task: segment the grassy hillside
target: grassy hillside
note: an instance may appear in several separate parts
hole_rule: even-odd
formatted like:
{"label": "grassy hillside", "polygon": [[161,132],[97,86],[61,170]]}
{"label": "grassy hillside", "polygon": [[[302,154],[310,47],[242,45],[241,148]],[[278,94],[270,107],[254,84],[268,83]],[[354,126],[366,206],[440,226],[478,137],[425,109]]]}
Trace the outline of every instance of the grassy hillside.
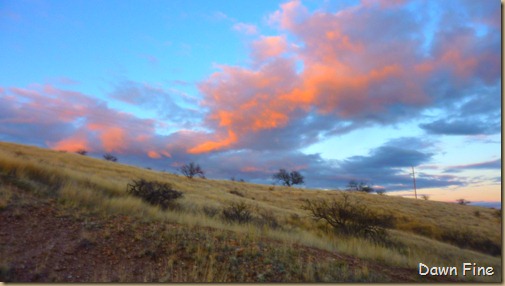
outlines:
{"label": "grassy hillside", "polygon": [[[0,280],[25,282],[29,281],[130,282],[273,282],[325,282],[356,281],[391,282],[456,281],[501,281],[501,211],[479,207],[360,193],[347,193],[353,203],[365,206],[374,213],[394,217],[394,224],[387,228],[387,243],[378,243],[365,237],[339,234],[323,222],[313,220],[309,211],[303,209],[304,200],[342,201],[344,192],[311,190],[196,178],[190,180],[182,176],[143,169],[80,155],[0,142]],[[174,206],[163,210],[127,193],[127,184],[140,178],[172,184],[173,189],[184,193]],[[465,262],[494,267],[494,276],[419,276],[417,272],[418,263],[434,266],[460,266]],[[241,203],[251,211],[252,219],[245,223],[234,223],[223,219],[223,211],[231,207],[234,202]]]}

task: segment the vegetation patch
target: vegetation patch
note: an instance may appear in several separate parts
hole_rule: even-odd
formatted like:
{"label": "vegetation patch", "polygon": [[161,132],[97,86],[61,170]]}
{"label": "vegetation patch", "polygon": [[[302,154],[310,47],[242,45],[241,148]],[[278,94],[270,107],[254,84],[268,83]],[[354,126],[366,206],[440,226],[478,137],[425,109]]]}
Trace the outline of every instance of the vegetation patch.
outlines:
{"label": "vegetation patch", "polygon": [[365,206],[351,201],[346,193],[341,201],[334,200],[329,203],[324,200],[304,200],[305,204],[302,208],[311,212],[312,218],[317,221],[323,220],[333,228],[337,233],[349,236],[357,236],[366,238],[376,242],[386,242],[387,238],[387,233],[384,228],[389,228],[394,226],[394,217],[391,215],[384,215],[371,211]]}
{"label": "vegetation patch", "polygon": [[138,197],[147,202],[153,205],[159,206],[163,209],[166,209],[170,207],[174,207],[173,201],[183,196],[182,192],[177,191],[173,189],[171,184],[166,183],[162,183],[155,181],[149,181],[142,179],[138,180],[134,180],[127,185],[127,192],[132,195]]}
{"label": "vegetation patch", "polygon": [[231,202],[227,207],[223,209],[222,214],[224,220],[230,222],[245,223],[249,222],[253,219],[251,206],[242,201],[238,202]]}

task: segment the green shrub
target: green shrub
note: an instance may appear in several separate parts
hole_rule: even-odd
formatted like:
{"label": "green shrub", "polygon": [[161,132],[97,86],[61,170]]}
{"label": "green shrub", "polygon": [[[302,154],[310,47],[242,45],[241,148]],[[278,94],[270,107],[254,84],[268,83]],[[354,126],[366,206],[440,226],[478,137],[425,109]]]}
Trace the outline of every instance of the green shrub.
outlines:
{"label": "green shrub", "polygon": [[132,195],[138,197],[147,202],[153,205],[159,205],[162,209],[166,209],[170,207],[175,208],[173,201],[182,196],[182,192],[177,191],[172,189],[172,187],[170,184],[153,181],[147,181],[143,179],[136,180],[138,181],[133,180],[132,183],[127,184],[127,192]]}

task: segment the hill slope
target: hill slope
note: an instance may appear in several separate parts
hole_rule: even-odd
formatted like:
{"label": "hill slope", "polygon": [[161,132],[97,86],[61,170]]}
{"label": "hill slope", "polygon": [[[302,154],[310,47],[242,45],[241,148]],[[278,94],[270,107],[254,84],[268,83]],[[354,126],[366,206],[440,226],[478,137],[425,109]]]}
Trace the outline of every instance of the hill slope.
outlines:
{"label": "hill slope", "polygon": [[[310,190],[215,180],[195,179],[138,168],[79,155],[7,143],[0,143],[0,280],[24,282],[30,281],[127,282],[178,282],[182,281],[199,282],[319,282],[362,281],[385,282],[444,281],[501,281],[501,213],[487,208],[349,192],[349,199],[378,214],[394,216],[394,224],[387,229],[387,243],[378,243],[362,237],[338,234],[322,222],[315,222],[308,211],[303,209],[304,200],[342,201],[344,192]],[[167,183],[185,195],[166,211],[127,194],[126,185],[139,178]],[[419,276],[417,269],[419,262],[431,266],[460,266],[465,262],[494,267],[494,276],[438,276]],[[223,218],[223,209],[229,209],[236,201],[251,211],[251,219],[245,223],[231,223]]]}

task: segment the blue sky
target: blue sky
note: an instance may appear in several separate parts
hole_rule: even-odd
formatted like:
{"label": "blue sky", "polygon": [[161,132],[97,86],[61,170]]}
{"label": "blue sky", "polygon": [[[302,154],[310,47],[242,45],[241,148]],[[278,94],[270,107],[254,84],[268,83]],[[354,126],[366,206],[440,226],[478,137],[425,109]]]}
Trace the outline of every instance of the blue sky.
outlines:
{"label": "blue sky", "polygon": [[73,152],[84,147],[93,156],[99,157],[106,152],[115,153],[121,162],[173,172],[182,164],[192,161],[200,163],[210,178],[227,179],[233,176],[252,182],[272,184],[271,175],[280,168],[300,171],[306,178],[306,187],[330,189],[342,188],[352,179],[365,181],[394,195],[411,196],[410,166],[415,166],[418,173],[418,193],[430,195],[433,200],[453,201],[462,198],[473,201],[501,201],[501,140],[500,3],[496,1],[371,1],[263,1],[259,2],[201,1],[39,1],[5,1],[0,3],[0,140]]}

